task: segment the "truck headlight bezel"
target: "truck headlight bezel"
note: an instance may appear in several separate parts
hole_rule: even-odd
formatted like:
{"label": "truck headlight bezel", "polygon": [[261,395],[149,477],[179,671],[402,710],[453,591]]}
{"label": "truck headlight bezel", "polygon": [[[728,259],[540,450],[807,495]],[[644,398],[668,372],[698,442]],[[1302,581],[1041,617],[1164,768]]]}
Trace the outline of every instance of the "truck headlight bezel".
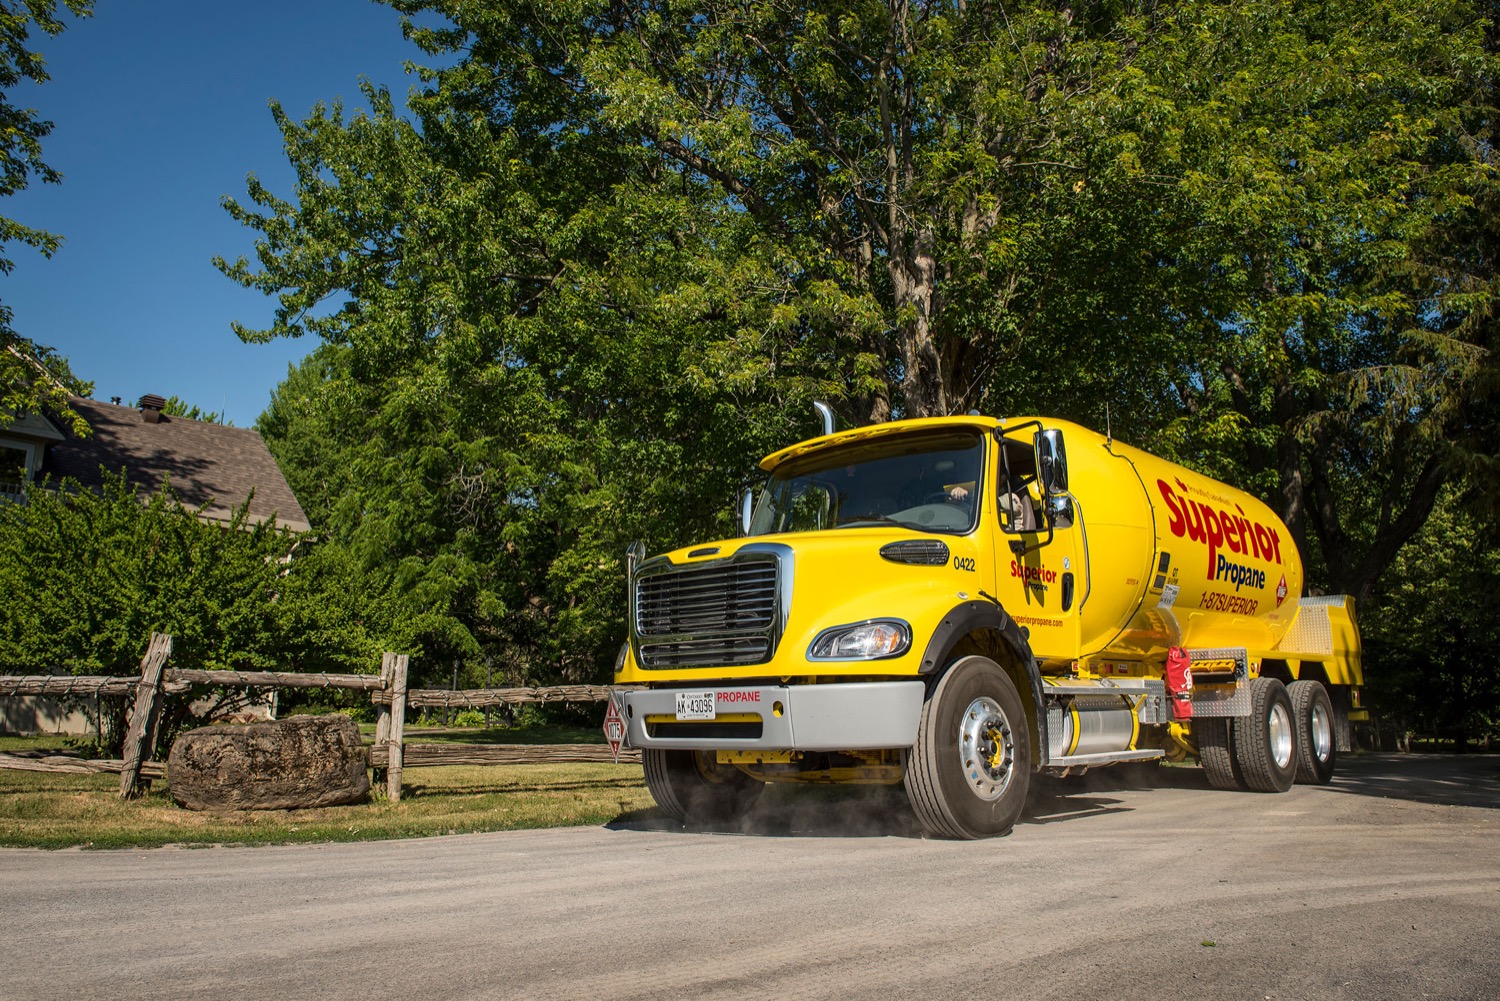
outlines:
{"label": "truck headlight bezel", "polygon": [[837,661],[846,662],[883,660],[902,656],[911,649],[912,631],[909,623],[899,618],[875,618],[828,628],[820,632],[809,645],[806,656],[809,661]]}

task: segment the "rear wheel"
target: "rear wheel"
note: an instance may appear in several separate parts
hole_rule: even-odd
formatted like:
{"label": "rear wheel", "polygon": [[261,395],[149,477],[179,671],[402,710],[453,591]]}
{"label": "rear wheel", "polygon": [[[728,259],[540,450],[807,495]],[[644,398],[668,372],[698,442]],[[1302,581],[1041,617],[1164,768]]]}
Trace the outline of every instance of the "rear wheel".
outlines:
{"label": "rear wheel", "polygon": [[1273,678],[1262,677],[1250,680],[1251,712],[1249,716],[1236,719],[1231,730],[1235,762],[1239,774],[1249,789],[1262,792],[1284,792],[1291,788],[1297,773],[1295,727],[1292,703],[1282,682]]}
{"label": "rear wheel", "polygon": [[972,656],[957,660],[932,687],[923,706],[916,744],[907,755],[905,783],[914,812],[928,832],[941,837],[972,839],[1008,834],[1025,806],[1031,770],[1031,746],[1023,702],[1007,672],[988,657]]}
{"label": "rear wheel", "polygon": [[1354,751],[1353,730],[1349,715],[1351,707],[1350,685],[1337,685],[1329,693],[1333,705],[1334,719],[1334,749],[1340,753],[1348,753]]}
{"label": "rear wheel", "polygon": [[684,823],[720,823],[740,818],[752,808],[763,790],[765,784],[731,766],[718,764],[714,752],[645,748],[642,755],[646,784],[657,805],[672,818]]}
{"label": "rear wheel", "polygon": [[1210,782],[1215,788],[1232,791],[1246,789],[1245,783],[1235,770],[1230,721],[1225,718],[1208,718],[1200,717],[1193,720],[1192,728],[1198,751],[1199,760]]}
{"label": "rear wheel", "polygon": [[1318,681],[1305,680],[1294,682],[1286,688],[1291,702],[1296,735],[1297,765],[1296,782],[1306,784],[1327,784],[1333,776],[1337,757],[1336,734],[1336,719],[1331,699],[1326,688]]}

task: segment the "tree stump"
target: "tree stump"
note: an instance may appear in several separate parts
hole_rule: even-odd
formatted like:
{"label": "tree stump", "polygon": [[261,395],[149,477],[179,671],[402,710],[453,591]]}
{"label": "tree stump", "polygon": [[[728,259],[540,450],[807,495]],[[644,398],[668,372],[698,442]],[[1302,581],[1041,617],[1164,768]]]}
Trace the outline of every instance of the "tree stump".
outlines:
{"label": "tree stump", "polygon": [[302,716],[266,723],[202,727],[178,736],[169,755],[167,774],[172,798],[187,809],[216,811],[314,808],[358,802],[368,795],[367,753],[355,723],[346,716],[334,714],[316,717]]}

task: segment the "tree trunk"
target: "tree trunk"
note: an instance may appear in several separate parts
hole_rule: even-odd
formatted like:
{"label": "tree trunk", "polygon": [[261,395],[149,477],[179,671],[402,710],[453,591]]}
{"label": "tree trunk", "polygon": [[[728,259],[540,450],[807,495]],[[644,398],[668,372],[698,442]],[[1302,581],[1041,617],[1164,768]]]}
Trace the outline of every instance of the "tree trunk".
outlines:
{"label": "tree trunk", "polygon": [[1275,388],[1275,419],[1279,434],[1277,445],[1277,458],[1282,506],[1281,515],[1300,553],[1307,553],[1307,526],[1306,493],[1302,469],[1302,450],[1295,433],[1299,410],[1295,390],[1283,379],[1279,379]]}
{"label": "tree trunk", "polygon": [[901,384],[904,417],[947,416],[946,380],[932,330],[933,298],[936,286],[936,262],[932,253],[933,234],[929,228],[904,235],[900,254],[893,254],[889,269],[895,295],[898,344],[903,367]]}

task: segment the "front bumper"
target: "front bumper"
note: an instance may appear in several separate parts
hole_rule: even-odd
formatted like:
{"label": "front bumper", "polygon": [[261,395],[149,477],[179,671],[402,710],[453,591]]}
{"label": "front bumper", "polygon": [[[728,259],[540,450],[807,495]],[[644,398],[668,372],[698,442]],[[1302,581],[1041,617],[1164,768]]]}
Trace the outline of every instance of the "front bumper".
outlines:
{"label": "front bumper", "polygon": [[[786,750],[831,751],[912,747],[915,741],[926,687],[921,680],[777,686],[681,685],[676,687],[618,692],[616,696],[626,721],[626,742],[630,747],[702,750]],[[691,735],[668,735],[674,726],[677,692],[714,692],[716,716],[741,721],[759,719],[759,736],[745,735],[746,726],[724,725],[727,736],[714,735],[717,720],[693,721],[687,728]],[[655,736],[648,716],[666,722]]]}

